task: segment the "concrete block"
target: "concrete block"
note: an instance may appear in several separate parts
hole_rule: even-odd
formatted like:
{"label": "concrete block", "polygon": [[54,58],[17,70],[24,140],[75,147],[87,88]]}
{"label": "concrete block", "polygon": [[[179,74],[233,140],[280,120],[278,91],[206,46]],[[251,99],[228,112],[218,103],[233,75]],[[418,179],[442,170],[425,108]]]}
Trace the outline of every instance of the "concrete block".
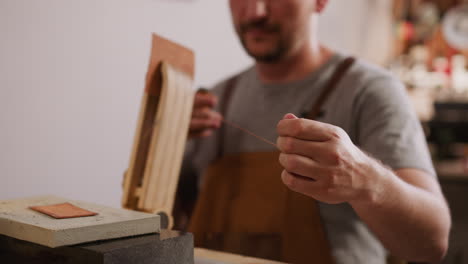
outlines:
{"label": "concrete block", "polygon": [[[158,215],[144,213],[121,209],[112,208],[79,201],[72,201],[63,198],[52,196],[42,196],[23,199],[0,201],[0,234],[19,239],[51,247],[55,247],[108,239],[118,238],[151,233],[160,232],[160,219]],[[56,219],[30,209],[29,206],[46,205],[55,204],[69,202],[79,207],[98,213],[98,215],[94,216],[65,219]]]}
{"label": "concrete block", "polygon": [[182,233],[175,231],[162,230],[160,234],[153,234],[130,237],[63,247],[51,248],[36,244],[0,235],[0,263],[29,264],[80,264],[84,263],[89,264],[127,264],[131,263],[146,264],[194,264],[194,257],[193,236],[189,233]]}

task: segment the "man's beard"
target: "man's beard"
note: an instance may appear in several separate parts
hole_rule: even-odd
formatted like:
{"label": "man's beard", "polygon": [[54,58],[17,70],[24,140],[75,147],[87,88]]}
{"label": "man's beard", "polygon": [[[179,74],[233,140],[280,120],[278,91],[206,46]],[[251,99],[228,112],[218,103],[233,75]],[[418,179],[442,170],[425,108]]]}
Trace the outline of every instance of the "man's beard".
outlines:
{"label": "man's beard", "polygon": [[244,36],[248,31],[252,29],[257,30],[261,30],[270,33],[280,33],[280,27],[277,25],[268,24],[267,20],[260,20],[256,21],[253,21],[246,23],[240,25],[239,36],[241,43],[248,54],[256,60],[256,61],[264,63],[274,63],[279,61],[284,57],[288,50],[288,46],[284,40],[280,37],[274,47],[270,51],[263,54],[259,54],[255,53],[249,49]]}

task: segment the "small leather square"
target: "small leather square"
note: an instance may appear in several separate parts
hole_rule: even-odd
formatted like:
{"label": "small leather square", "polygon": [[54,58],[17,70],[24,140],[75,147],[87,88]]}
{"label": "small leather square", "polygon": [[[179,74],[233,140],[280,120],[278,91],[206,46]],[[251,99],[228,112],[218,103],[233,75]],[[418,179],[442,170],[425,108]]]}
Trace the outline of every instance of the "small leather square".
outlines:
{"label": "small leather square", "polygon": [[36,211],[50,216],[57,219],[73,218],[80,217],[92,216],[97,215],[97,213],[90,211],[84,209],[73,205],[69,203],[63,203],[59,204],[43,206],[34,206],[28,207],[31,209]]}

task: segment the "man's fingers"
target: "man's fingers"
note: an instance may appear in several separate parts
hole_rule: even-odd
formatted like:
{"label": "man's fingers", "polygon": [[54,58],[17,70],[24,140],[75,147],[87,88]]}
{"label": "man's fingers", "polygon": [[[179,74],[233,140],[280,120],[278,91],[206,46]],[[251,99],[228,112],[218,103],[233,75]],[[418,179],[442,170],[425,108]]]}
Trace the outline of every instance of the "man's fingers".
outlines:
{"label": "man's fingers", "polygon": [[209,129],[215,129],[220,127],[220,122],[211,120],[212,119],[192,119],[190,122],[190,133],[194,132],[198,132],[202,130]]}
{"label": "man's fingers", "polygon": [[219,128],[221,125],[222,118],[221,114],[213,110],[213,108],[217,102],[217,98],[212,94],[205,92],[197,92],[194,102],[194,107],[192,112],[192,116],[189,127],[189,138],[205,137],[210,136],[213,132],[212,130]]}
{"label": "man's fingers", "polygon": [[195,129],[199,129],[204,127],[211,128],[219,128],[221,124],[222,118],[221,114],[210,109],[205,107],[206,108],[198,109],[194,110],[192,114],[192,119],[190,124],[190,128],[191,130]]}
{"label": "man's fingers", "polygon": [[210,108],[206,107],[201,107],[203,108],[198,108],[193,110],[192,114],[192,118],[207,119],[217,120],[221,120],[222,118],[221,114],[220,113],[215,111]]}
{"label": "man's fingers", "polygon": [[308,178],[312,180],[318,180],[322,177],[323,169],[313,160],[303,156],[299,155],[291,154],[287,154],[281,153],[279,157],[279,162],[287,172],[298,175],[301,175]]}
{"label": "man's fingers", "polygon": [[194,108],[207,107],[212,108],[217,104],[218,100],[216,96],[210,93],[203,92],[199,92],[197,93],[196,93],[194,101]]}
{"label": "man's fingers", "polygon": [[313,195],[323,189],[319,181],[315,181],[309,178],[298,175],[292,174],[285,170],[282,171],[281,177],[283,182],[287,187],[293,191],[297,192],[313,197],[316,195]]}
{"label": "man's fingers", "polygon": [[323,142],[311,141],[299,139],[292,137],[281,137],[281,136],[277,138],[276,145],[282,153],[289,154],[294,154],[304,156],[316,161],[320,162],[328,159],[328,155],[330,151],[327,148],[327,143]]}
{"label": "man's fingers", "polygon": [[288,137],[292,137],[304,140],[317,141],[327,141],[334,137],[336,133],[336,127],[331,125],[316,121],[312,120],[295,118],[291,118],[291,114],[289,114],[285,116],[285,119],[280,120],[277,126],[277,131],[280,136]]}
{"label": "man's fingers", "polygon": [[213,134],[213,130],[211,129],[204,129],[206,130],[195,132],[190,132],[189,134],[189,138],[202,138],[211,136]]}

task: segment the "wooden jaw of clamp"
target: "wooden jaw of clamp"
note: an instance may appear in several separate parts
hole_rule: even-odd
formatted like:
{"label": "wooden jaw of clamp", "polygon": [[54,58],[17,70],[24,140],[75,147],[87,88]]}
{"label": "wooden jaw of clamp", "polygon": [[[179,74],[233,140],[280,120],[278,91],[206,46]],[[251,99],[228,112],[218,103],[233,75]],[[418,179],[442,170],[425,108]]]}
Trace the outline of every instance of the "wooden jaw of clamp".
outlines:
{"label": "wooden jaw of clamp", "polygon": [[152,51],[148,72],[146,78],[146,87],[143,96],[129,166],[125,176],[122,203],[123,207],[128,209],[160,214],[161,218],[161,228],[171,228],[173,224],[172,213],[182,160],[186,142],[193,104],[194,96],[193,84],[195,59],[192,51],[175,43],[153,34]]}

